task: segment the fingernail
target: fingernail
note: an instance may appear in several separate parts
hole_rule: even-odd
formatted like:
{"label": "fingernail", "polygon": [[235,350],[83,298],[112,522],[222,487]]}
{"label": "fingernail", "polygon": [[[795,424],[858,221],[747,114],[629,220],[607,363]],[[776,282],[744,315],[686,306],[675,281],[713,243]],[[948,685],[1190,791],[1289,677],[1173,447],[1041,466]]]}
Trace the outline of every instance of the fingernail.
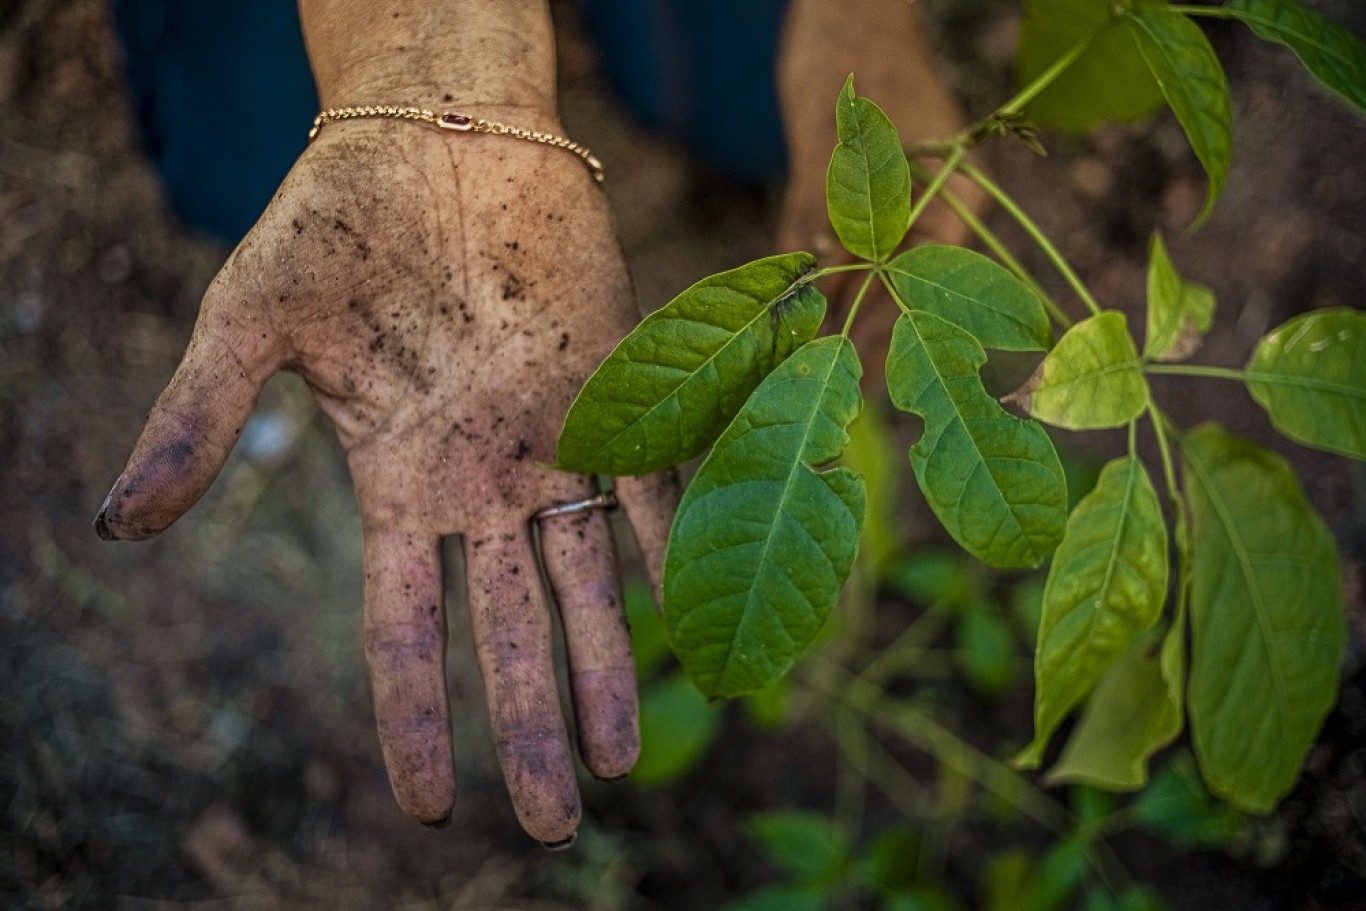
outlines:
{"label": "fingernail", "polygon": [[550,851],[561,851],[567,849],[573,845],[578,837],[576,832],[563,840],[551,842],[542,842],[543,847]]}
{"label": "fingernail", "polygon": [[107,514],[112,496],[112,491],[105,499],[94,521],[94,528],[98,536],[102,539],[108,541],[115,541],[120,540],[119,536],[110,528],[107,522]]}
{"label": "fingernail", "polygon": [[452,815],[448,815],[440,819],[432,821],[424,821],[422,824],[428,828],[437,830],[444,829],[450,826],[452,819]]}
{"label": "fingernail", "polygon": [[622,781],[629,777],[629,772],[626,772],[619,775],[607,777],[595,776],[600,782],[607,783],[613,783]]}

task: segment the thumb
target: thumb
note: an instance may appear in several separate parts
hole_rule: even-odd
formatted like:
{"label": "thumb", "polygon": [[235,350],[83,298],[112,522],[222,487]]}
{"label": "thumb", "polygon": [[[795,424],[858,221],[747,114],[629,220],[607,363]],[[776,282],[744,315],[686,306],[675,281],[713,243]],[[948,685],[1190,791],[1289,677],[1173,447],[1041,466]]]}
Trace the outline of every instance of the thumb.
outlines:
{"label": "thumb", "polygon": [[283,360],[280,338],[257,308],[232,292],[233,282],[221,272],[207,293],[186,353],[172,380],[155,403],[123,473],[118,478],[95,519],[95,531],[106,540],[139,540],[157,534],[178,519],[201,497],[215,479],[242,430],[266,379],[277,370]]}

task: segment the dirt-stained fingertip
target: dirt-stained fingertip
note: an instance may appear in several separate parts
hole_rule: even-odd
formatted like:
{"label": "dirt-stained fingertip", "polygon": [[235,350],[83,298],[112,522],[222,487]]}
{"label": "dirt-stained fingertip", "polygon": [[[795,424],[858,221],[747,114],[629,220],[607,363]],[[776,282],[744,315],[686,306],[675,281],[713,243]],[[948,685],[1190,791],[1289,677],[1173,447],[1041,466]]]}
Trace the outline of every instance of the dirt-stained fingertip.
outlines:
{"label": "dirt-stained fingertip", "polygon": [[441,818],[430,821],[423,821],[422,824],[430,829],[439,830],[447,828],[452,824],[452,815],[449,814]]}
{"label": "dirt-stained fingertip", "polygon": [[95,533],[104,541],[117,541],[122,539],[110,527],[107,520],[107,515],[112,497],[112,491],[105,499],[93,522]]}

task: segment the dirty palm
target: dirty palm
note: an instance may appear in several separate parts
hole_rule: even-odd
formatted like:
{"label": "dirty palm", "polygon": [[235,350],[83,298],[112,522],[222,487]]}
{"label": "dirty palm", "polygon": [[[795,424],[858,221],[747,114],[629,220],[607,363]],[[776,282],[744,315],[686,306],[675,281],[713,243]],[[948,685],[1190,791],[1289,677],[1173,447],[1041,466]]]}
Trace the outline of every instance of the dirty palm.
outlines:
{"label": "dirty palm", "polygon": [[[848,80],[835,106],[838,137],[826,184],[829,222],[854,264],[821,266],[808,252],[778,254],[702,280],[641,322],[590,378],[569,411],[558,446],[559,467],[621,476],[653,472],[705,456],[682,498],[667,547],[662,609],[671,644],[687,676],[708,697],[754,694],[778,680],[814,641],[838,602],[857,555],[866,504],[865,482],[839,461],[862,405],[861,355],[849,338],[871,289],[880,286],[899,310],[884,367],[890,403],[924,424],[908,462],[926,503],[963,551],[995,567],[1028,568],[1050,561],[1035,649],[1035,737],[1013,760],[1022,769],[1041,765],[1054,730],[1073,713],[1081,714],[1048,779],[1130,791],[1146,783],[1148,758],[1188,728],[1201,774],[1212,792],[1242,811],[1268,813],[1290,789],[1335,695],[1345,636],[1336,545],[1285,459],[1211,422],[1179,428],[1150,392],[1149,376],[1241,384],[1289,440],[1354,459],[1366,459],[1366,317],[1352,309],[1322,309],[1296,317],[1262,337],[1241,370],[1191,363],[1216,312],[1215,292],[1178,274],[1159,232],[1151,237],[1143,331],[1095,299],[1056,244],[969,158],[970,149],[991,140],[1036,142],[1037,124],[1079,129],[1171,108],[1208,178],[1208,194],[1192,231],[1210,215],[1229,176],[1233,119],[1224,71],[1196,19],[1232,19],[1293,52],[1315,78],[1360,113],[1366,110],[1366,48],[1346,30],[1292,0],[1231,0],[1221,6],[1034,0],[1026,3],[1019,93],[975,126],[906,155],[894,124]],[[1015,218],[1062,277],[1067,297],[1056,301],[950,187],[950,176],[965,175]],[[1072,430],[1126,428],[1128,444],[1070,511],[1063,470],[1045,424]],[[936,198],[958,211],[992,256],[950,246],[901,247],[908,232]],[[1033,377],[1001,400],[987,392],[979,372],[995,352],[1037,352]],[[851,270],[861,278],[840,332],[817,337],[827,309],[818,281]],[[1158,453],[1152,466],[1138,456],[1144,434]]]}

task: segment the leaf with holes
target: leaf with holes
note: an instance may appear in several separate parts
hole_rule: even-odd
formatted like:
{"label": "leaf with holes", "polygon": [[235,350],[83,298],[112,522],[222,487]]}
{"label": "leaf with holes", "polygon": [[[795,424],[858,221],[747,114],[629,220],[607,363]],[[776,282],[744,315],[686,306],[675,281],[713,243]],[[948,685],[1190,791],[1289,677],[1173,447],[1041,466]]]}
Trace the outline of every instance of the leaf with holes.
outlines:
{"label": "leaf with holes", "polygon": [[1283,458],[1207,423],[1182,439],[1184,474],[1191,516],[1191,666],[1188,696],[1189,721],[1199,765],[1211,791],[1246,812],[1268,813],[1295,782],[1307,752],[1334,700],[1345,637],[1334,539],[1305,498],[1292,469]]}
{"label": "leaf with holes", "polygon": [[854,96],[852,74],[846,82],[837,102],[836,123],[839,142],[834,151],[827,173],[827,205],[830,222],[841,242],[850,252],[866,260],[879,261],[894,251],[905,235],[909,226],[911,188],[909,166],[896,129],[882,111],[870,100]]}
{"label": "leaf with holes", "polygon": [[1195,352],[1212,326],[1215,304],[1213,292],[1203,285],[1186,281],[1175,271],[1159,232],[1152,235],[1147,283],[1147,317],[1144,356],[1163,361],[1177,361],[1185,359]]}
{"label": "leaf with holes", "polygon": [[1360,459],[1366,459],[1366,314],[1352,309],[1336,308],[1315,311],[1294,318],[1262,338],[1246,369],[1245,378],[1253,397],[1268,413],[1279,432],[1303,444]]}
{"label": "leaf with holes", "polygon": [[1142,54],[1207,174],[1209,183],[1206,200],[1196,224],[1206,221],[1221,192],[1230,167],[1232,152],[1232,112],[1227,79],[1217,56],[1201,29],[1185,15],[1162,6],[1141,4],[1134,7],[1126,20]]}
{"label": "leaf with holes", "polygon": [[701,454],[718,436],[761,380],[794,350],[812,339],[824,316],[826,304],[820,293],[803,279],[816,265],[811,254],[793,253],[762,259],[699,281],[661,309],[647,316],[617,347],[588,380],[568,412],[558,445],[558,467],[568,471],[622,475],[644,474],[672,466]]}
{"label": "leaf with holes", "polygon": [[1292,0],[1229,0],[1224,8],[1246,24],[1263,39],[1284,44],[1292,50],[1315,78],[1325,86],[1338,94],[1362,112],[1366,114],[1366,45],[1341,26]]}
{"label": "leaf with holes", "polygon": [[983,348],[967,331],[928,311],[916,310],[897,319],[885,371],[892,402],[899,409],[920,415],[926,423],[922,437],[909,452],[913,470],[930,506],[952,536],[969,552],[992,565],[1007,567],[1036,567],[1058,545],[1066,518],[1066,487],[1063,471],[1052,443],[1041,425],[1009,415],[985,390],[978,372],[987,359]]}
{"label": "leaf with holes", "polygon": [[1116,310],[1105,312],[1076,324],[1063,335],[1027,383],[1003,400],[1018,404],[1032,416],[1053,425],[1070,429],[1090,429],[1121,426],[1139,416],[1148,405],[1149,392],[1124,315]]}
{"label": "leaf with holes", "polygon": [[845,429],[861,409],[860,364],[852,344],[842,337],[825,337],[804,345],[762,382],[725,431],[683,495],[671,534],[663,584],[664,614],[673,645],[687,674],[706,696],[733,696],[756,691],[778,679],[816,636],[838,598],[856,555],[865,503],[863,480],[845,468],[816,470],[837,458],[849,439]]}
{"label": "leaf with holes", "polygon": [[1022,767],[1037,767],[1055,727],[1085,698],[1105,673],[1159,617],[1166,592],[1168,571],[1168,538],[1158,499],[1142,463],[1131,455],[1106,464],[1094,489],[1074,509],[1049,571],[1035,655],[1035,737],[1016,762]]}
{"label": "leaf with holes", "polygon": [[1046,350],[1053,342],[1047,315],[1037,296],[1023,283],[1003,267],[981,254],[959,247],[925,244],[899,254],[886,268],[896,292],[908,306],[926,310],[955,324],[969,332],[984,348],[1015,351]]}

